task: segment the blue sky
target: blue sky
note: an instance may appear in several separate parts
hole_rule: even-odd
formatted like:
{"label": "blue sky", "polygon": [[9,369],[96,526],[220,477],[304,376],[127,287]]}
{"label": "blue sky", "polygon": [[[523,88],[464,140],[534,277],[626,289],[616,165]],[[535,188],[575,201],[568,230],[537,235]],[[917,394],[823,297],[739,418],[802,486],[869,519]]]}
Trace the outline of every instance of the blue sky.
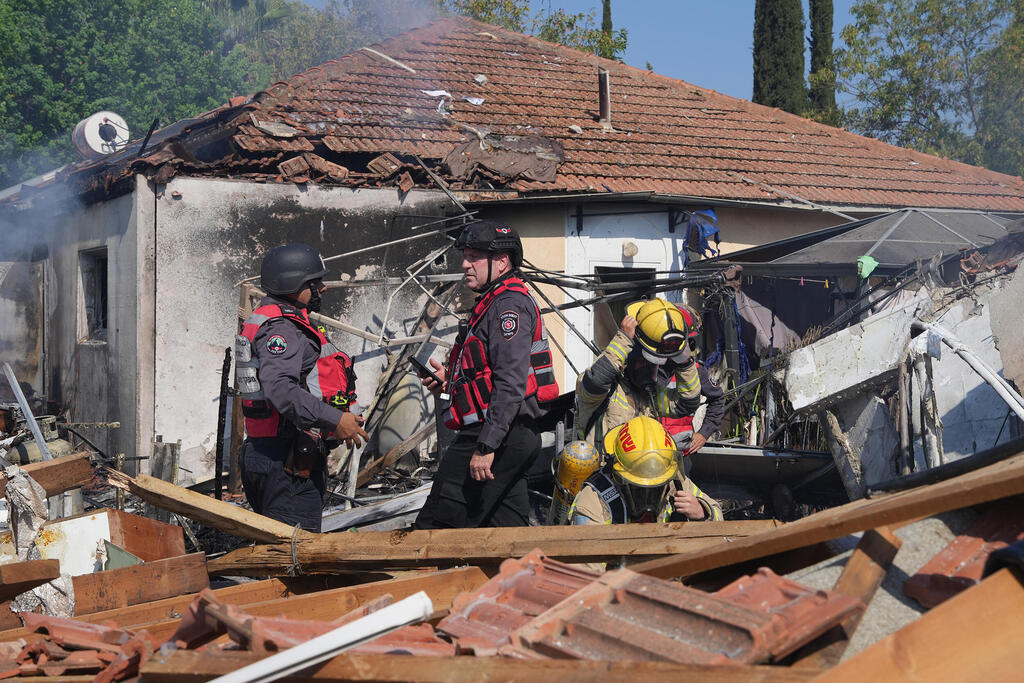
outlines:
{"label": "blue sky", "polygon": [[[649,60],[657,73],[679,79],[732,96],[750,100],[752,93],[752,59],[754,0],[612,0],[612,14],[614,29],[625,28],[628,33],[628,46],[623,60],[628,64],[642,69]],[[532,0],[535,8],[559,7],[573,13],[594,11],[597,24],[601,19],[601,0],[543,0]],[[840,46],[839,33],[851,21],[849,10],[855,0],[834,0],[834,48]],[[805,21],[807,16],[807,0],[803,0]]]}
{"label": "blue sky", "polygon": [[[656,73],[684,80],[696,86],[713,89],[728,95],[749,100],[752,95],[752,60],[754,0],[611,0],[614,29],[625,28],[628,33],[628,46],[623,60],[628,64],[642,69],[649,60]],[[598,26],[601,20],[601,0],[530,0],[534,10],[561,8],[571,13],[593,12]],[[851,22],[850,8],[857,0],[834,0],[834,48],[840,45],[839,35],[843,27]],[[322,7],[325,0],[304,0],[309,5]],[[808,13],[808,0],[803,0],[805,21]]]}

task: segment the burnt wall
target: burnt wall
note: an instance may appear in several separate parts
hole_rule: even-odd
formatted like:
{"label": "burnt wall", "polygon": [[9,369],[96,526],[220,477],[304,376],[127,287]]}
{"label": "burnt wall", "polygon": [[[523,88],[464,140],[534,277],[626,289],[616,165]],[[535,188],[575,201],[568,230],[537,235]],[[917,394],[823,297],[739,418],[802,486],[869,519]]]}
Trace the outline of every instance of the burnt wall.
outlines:
{"label": "burnt wall", "polygon": [[[394,188],[358,190],[296,185],[279,185],[177,177],[165,187],[156,188],[155,273],[155,305],[154,432],[169,440],[182,439],[182,463],[198,481],[209,476],[216,437],[217,403],[225,347],[233,346],[239,297],[238,281],[258,273],[264,251],[279,244],[298,241],[317,247],[326,258],[428,231],[413,228],[445,214],[451,204],[443,193],[414,191],[404,195]],[[405,268],[444,243],[444,237],[436,236],[329,261],[329,279],[365,279],[407,276]],[[332,289],[324,295],[323,313],[373,333],[379,333],[393,286]],[[360,402],[370,402],[387,357],[375,343],[337,331],[328,331],[337,345],[355,358]],[[391,337],[410,335],[427,298],[416,285],[407,285],[392,301],[386,333]]]}

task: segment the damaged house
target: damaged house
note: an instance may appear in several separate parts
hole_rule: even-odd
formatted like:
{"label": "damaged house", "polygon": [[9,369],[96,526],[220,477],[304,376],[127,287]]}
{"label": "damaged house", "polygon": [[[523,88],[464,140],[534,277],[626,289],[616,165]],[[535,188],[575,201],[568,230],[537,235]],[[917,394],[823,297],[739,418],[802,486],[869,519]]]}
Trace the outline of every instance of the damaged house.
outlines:
{"label": "damaged house", "polygon": [[[1010,215],[1024,211],[1024,180],[906,150],[685,83],[466,19],[446,19],[340,58],[198,117],[167,126],[109,156],[72,165],[0,193],[5,240],[0,261],[0,360],[11,362],[20,377],[80,422],[120,421],[121,427],[94,438],[107,453],[147,454],[156,435],[181,442],[181,463],[197,481],[209,477],[215,449],[222,365],[248,297],[240,285],[257,273],[260,255],[270,246],[291,240],[311,243],[329,258],[335,287],[325,296],[324,314],[355,327],[355,333],[330,330],[339,346],[355,357],[361,402],[373,397],[391,342],[423,331],[422,310],[457,267],[444,233],[477,216],[507,221],[521,232],[531,266],[603,282],[640,281],[687,268],[688,261],[789,238],[903,208],[966,209]],[[581,333],[577,337],[556,314],[546,316],[563,389],[591,361],[593,344],[602,345],[622,314],[611,306],[569,308],[564,318]],[[541,290],[557,305],[582,294],[569,285],[567,291],[545,285]],[[421,410],[412,417],[404,436],[430,415]],[[454,331],[449,319],[435,330],[440,339]]]}

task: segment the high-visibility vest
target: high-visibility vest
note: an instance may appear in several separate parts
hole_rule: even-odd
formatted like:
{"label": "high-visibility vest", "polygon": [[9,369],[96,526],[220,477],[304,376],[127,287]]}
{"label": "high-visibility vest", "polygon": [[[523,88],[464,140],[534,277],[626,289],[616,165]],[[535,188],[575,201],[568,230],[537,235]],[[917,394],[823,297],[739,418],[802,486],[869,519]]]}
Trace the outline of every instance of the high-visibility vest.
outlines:
{"label": "high-visibility vest", "polygon": [[517,292],[530,299],[537,313],[533,334],[526,390],[523,398],[535,396],[539,402],[549,402],[558,398],[559,390],[552,367],[552,358],[540,312],[530,296],[525,284],[519,278],[509,278],[490,290],[477,302],[464,334],[460,334],[449,355],[448,362],[448,379],[446,390],[451,397],[451,404],[444,423],[450,429],[456,430],[484,421],[492,394],[492,370],[489,364],[484,343],[476,334],[475,328],[495,299],[505,291]]}
{"label": "high-visibility vest", "polygon": [[314,396],[346,412],[355,400],[355,376],[351,358],[335,347],[322,332],[311,324],[304,309],[299,309],[283,304],[267,304],[257,308],[243,324],[242,332],[236,336],[236,377],[239,384],[246,432],[249,437],[269,437],[278,436],[280,428],[280,413],[265,399],[258,375],[260,364],[259,358],[252,353],[252,344],[260,327],[272,319],[283,317],[289,319],[319,342],[320,354],[314,367],[300,380]]}

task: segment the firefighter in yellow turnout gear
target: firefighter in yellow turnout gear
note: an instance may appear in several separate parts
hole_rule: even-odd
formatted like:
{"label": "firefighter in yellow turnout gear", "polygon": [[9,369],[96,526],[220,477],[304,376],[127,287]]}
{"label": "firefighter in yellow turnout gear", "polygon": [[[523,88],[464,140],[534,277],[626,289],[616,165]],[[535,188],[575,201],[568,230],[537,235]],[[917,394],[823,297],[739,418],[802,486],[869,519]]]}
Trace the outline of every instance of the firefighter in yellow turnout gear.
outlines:
{"label": "firefighter in yellow turnout gear", "polygon": [[645,416],[638,416],[610,431],[605,436],[604,445],[611,462],[611,468],[596,472],[585,482],[581,491],[577,494],[569,511],[569,520],[572,525],[695,520],[723,520],[722,512],[718,503],[703,492],[680,469],[680,455],[672,438],[658,420]]}
{"label": "firefighter in yellow turnout gear", "polygon": [[[724,393],[703,367],[692,357],[688,341],[699,332],[701,317],[692,309],[655,298],[630,304],[620,329],[597,359],[578,379],[576,397],[577,413],[573,438],[588,441],[598,448],[612,429],[639,415],[645,415],[658,419],[670,432],[678,445],[687,454],[696,453],[719,428],[724,415]],[[703,400],[707,407],[703,422],[696,432],[692,429],[692,417]]]}

